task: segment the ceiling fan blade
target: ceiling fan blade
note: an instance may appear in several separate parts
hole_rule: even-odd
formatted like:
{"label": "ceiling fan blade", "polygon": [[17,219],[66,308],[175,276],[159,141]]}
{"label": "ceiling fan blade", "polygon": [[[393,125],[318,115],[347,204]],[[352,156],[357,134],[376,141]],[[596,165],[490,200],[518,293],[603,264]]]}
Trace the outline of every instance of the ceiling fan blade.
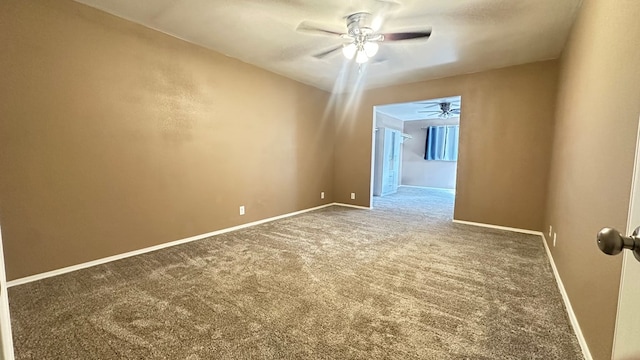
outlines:
{"label": "ceiling fan blade", "polygon": [[425,39],[425,40],[429,38],[433,30],[429,29],[427,30],[411,32],[405,32],[393,33],[383,34],[384,38],[384,41],[399,41],[404,40],[421,39]]}
{"label": "ceiling fan blade", "polygon": [[439,111],[416,111],[419,113],[434,113],[439,114],[443,112]]}
{"label": "ceiling fan blade", "polygon": [[452,109],[451,112],[455,114],[460,114],[460,109]]}
{"label": "ceiling fan blade", "polygon": [[320,53],[313,55],[313,57],[320,59],[324,58],[342,49],[343,45],[339,45],[339,46],[334,47]]}
{"label": "ceiling fan blade", "polygon": [[346,34],[339,32],[327,29],[321,27],[308,22],[301,22],[296,29],[297,31],[302,32],[314,33],[318,34],[329,35],[333,36],[344,37]]}

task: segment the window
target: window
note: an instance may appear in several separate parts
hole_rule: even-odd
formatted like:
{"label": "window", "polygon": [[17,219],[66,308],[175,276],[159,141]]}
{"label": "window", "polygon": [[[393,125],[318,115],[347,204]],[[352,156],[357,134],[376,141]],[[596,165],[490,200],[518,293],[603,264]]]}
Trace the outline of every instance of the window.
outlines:
{"label": "window", "polygon": [[452,125],[448,126],[429,126],[427,129],[427,134],[425,148],[425,154],[424,159],[427,160],[453,161],[457,161],[458,151],[459,125]]}

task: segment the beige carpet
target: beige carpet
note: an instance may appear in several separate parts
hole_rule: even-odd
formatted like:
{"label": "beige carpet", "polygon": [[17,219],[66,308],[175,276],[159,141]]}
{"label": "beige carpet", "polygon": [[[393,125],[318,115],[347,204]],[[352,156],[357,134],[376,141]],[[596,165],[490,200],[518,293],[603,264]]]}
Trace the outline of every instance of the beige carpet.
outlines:
{"label": "beige carpet", "polygon": [[451,223],[453,197],[448,191],[402,188],[398,194],[377,199],[373,210],[332,207],[203,240],[9,289],[17,359],[471,359],[582,359],[539,237]]}

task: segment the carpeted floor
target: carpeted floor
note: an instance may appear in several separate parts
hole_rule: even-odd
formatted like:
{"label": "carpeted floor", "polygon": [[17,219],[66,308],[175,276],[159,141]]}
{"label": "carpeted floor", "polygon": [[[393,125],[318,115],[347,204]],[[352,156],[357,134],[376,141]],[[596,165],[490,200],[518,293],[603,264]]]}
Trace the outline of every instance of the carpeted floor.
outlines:
{"label": "carpeted floor", "polygon": [[336,206],[167,249],[12,288],[9,293],[17,359],[436,359],[582,359],[541,241],[540,237],[451,223],[453,195],[445,190],[402,188],[398,194],[376,199],[373,211]]}

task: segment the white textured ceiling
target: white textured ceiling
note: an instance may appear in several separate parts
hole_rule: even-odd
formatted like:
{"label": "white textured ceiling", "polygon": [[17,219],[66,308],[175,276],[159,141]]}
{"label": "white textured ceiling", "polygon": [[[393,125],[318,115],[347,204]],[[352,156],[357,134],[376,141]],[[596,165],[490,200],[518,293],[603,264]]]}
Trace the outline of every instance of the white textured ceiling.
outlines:
{"label": "white textured ceiling", "polygon": [[438,114],[428,113],[424,113],[424,111],[439,111],[439,103],[446,102],[451,103],[451,109],[460,109],[461,103],[461,96],[455,96],[453,97],[449,97],[412,102],[383,105],[379,105],[375,107],[375,111],[379,112],[397,119],[405,121],[437,119],[441,119]]}
{"label": "white textured ceiling", "polygon": [[[76,0],[83,3],[185,40],[217,51],[226,55],[296,80],[330,91],[345,91],[359,78],[367,88],[443,77],[555,58],[560,55],[581,0],[399,0],[394,4],[379,0],[95,0]],[[432,28],[432,37],[425,41],[418,40],[382,43],[378,55],[359,72],[357,64],[346,61],[340,52],[327,58],[317,59],[313,55],[340,44],[343,40],[334,37],[297,32],[296,28],[304,20],[346,33],[345,16],[359,11],[366,11],[383,16],[381,32],[407,31]]]}

